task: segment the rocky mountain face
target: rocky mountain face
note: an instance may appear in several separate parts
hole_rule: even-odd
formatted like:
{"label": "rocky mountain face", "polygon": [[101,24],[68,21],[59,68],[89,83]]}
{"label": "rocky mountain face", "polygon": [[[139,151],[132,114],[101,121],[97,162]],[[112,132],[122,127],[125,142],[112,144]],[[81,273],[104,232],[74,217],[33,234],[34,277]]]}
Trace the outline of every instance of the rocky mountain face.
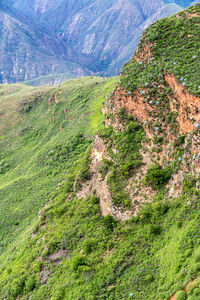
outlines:
{"label": "rocky mountain face", "polygon": [[74,77],[95,74],[99,74],[107,76],[118,74],[121,67],[125,61],[130,58],[137,45],[141,32],[152,23],[158,19],[172,14],[191,4],[191,1],[162,1],[142,0],[110,1],[106,3],[102,0],[93,1],[87,0],[79,2],[75,0],[68,2],[61,0],[57,1],[53,0],[24,0],[12,0],[6,1],[2,0],[0,9],[1,13],[1,32],[0,34],[2,42],[0,48],[2,58],[0,64],[1,82],[12,82],[28,80],[44,75],[66,73],[68,77]]}

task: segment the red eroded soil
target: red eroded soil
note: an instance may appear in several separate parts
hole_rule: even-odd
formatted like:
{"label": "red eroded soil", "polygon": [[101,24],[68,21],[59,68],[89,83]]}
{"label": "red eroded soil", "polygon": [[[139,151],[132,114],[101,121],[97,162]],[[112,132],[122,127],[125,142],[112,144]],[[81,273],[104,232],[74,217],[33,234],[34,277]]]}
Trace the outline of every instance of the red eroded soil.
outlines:
{"label": "red eroded soil", "polygon": [[[152,111],[152,107],[146,102],[145,102],[143,97],[139,94],[138,94],[133,98],[130,94],[130,96],[118,86],[115,91],[114,95],[113,96],[114,102],[113,100],[110,109],[113,111],[117,111],[121,108],[125,108],[126,113],[131,115],[140,122],[142,122],[142,123],[146,120],[152,120],[149,116],[148,112]],[[115,123],[114,127],[118,127],[119,123],[116,115],[115,119]],[[146,130],[147,135],[151,137],[151,133]]]}
{"label": "red eroded soil", "polygon": [[[172,75],[166,74],[165,77],[166,82],[167,82],[173,91],[177,100],[179,105],[178,113],[178,118],[177,120],[179,124],[180,128],[180,132],[181,134],[185,134],[192,131],[194,128],[194,123],[200,121],[200,114],[199,110],[200,106],[200,98],[190,94],[182,85],[177,83],[175,77]],[[170,104],[171,110],[175,110],[174,109],[173,103]]]}
{"label": "red eroded soil", "polygon": [[137,55],[136,53],[134,57],[137,62],[142,61],[146,59],[148,60],[151,56],[150,49],[150,45],[146,44],[148,45],[145,46],[143,51],[138,53]]}

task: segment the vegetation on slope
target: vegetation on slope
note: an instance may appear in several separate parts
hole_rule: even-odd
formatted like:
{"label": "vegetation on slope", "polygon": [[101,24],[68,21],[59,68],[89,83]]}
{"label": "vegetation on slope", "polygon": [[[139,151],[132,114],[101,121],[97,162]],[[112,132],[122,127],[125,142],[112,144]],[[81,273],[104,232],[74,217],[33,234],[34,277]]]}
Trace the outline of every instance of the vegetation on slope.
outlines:
{"label": "vegetation on slope", "polygon": [[[0,294],[3,299],[13,299],[26,295],[26,299],[62,299],[166,299],[174,292],[181,289],[192,279],[198,277],[199,271],[200,238],[198,229],[200,192],[196,188],[196,183],[198,179],[189,177],[185,178],[182,194],[170,203],[167,198],[167,190],[161,188],[154,197],[152,202],[143,207],[139,215],[127,221],[120,223],[109,216],[102,217],[99,206],[99,199],[94,195],[89,196],[85,199],[75,199],[73,187],[78,168],[71,171],[71,175],[63,182],[52,198],[50,203],[43,211],[39,220],[26,239],[25,244],[18,244],[16,248],[12,248],[7,254],[7,260],[1,269]],[[189,293],[188,299],[193,299],[198,293],[198,281]]]}
{"label": "vegetation on slope", "polygon": [[91,143],[94,135],[102,121],[101,107],[106,94],[110,92],[115,86],[117,79],[105,79],[95,77],[69,81],[55,88],[49,87],[34,88],[21,85],[6,86],[2,85],[0,89],[1,96],[0,103],[0,112],[1,116],[0,125],[0,237],[0,254],[4,251],[10,243],[18,237],[21,231],[31,224],[33,218],[37,215],[39,210],[48,202],[51,193],[68,173],[70,169],[86,150]]}
{"label": "vegetation on slope", "polygon": [[[147,168],[143,182],[155,189],[149,202],[144,204],[137,215],[121,223],[110,215],[103,217],[95,190],[84,198],[77,198],[76,193],[90,177],[90,148],[92,137],[97,131],[101,117],[100,108],[104,96],[116,82],[100,80],[102,84],[96,85],[97,79],[86,81],[86,85],[82,85],[84,79],[76,81],[77,85],[74,90],[74,81],[68,82],[56,90],[48,89],[48,99],[54,99],[50,106],[42,100],[30,101],[21,107],[19,114],[23,121],[23,125],[31,121],[42,137],[42,142],[34,136],[30,138],[31,128],[27,137],[29,144],[26,163],[22,169],[21,175],[37,174],[40,166],[40,181],[44,180],[43,171],[49,183],[57,178],[59,183],[61,174],[63,181],[57,186],[56,191],[47,197],[50,201],[40,212],[39,216],[25,232],[21,230],[20,239],[14,242],[1,257],[0,280],[0,298],[5,299],[107,299],[158,299],[168,299],[176,292],[175,299],[195,300],[200,298],[200,236],[199,232],[200,206],[199,175],[184,174],[182,188],[177,196],[170,195],[168,182],[173,174],[177,172],[181,166],[184,149],[183,145],[186,137],[179,134],[176,114],[170,114],[169,96],[173,96],[173,92],[164,80],[165,73],[172,73],[185,84],[191,93],[199,95],[197,87],[198,79],[198,69],[192,64],[188,65],[187,60],[196,48],[199,40],[197,23],[200,5],[169,19],[162,20],[147,29],[135,57],[123,68],[121,82],[127,93],[131,95],[133,102],[135,93],[140,94],[153,109],[149,112],[157,123],[141,124],[123,111],[116,111],[108,118],[121,124],[119,132],[111,127],[102,127],[99,133],[107,146],[108,157],[99,168],[103,178],[107,177],[113,202],[118,205],[131,206],[125,190],[125,183],[142,167],[140,147],[145,139],[144,132],[154,132],[149,140],[155,145],[155,164]],[[170,159],[165,158],[165,167],[158,163],[161,143],[168,143],[164,137],[166,131],[159,125],[166,123],[173,134],[172,144],[168,142]],[[184,43],[176,38],[189,29],[194,28],[191,37],[195,47],[187,50],[188,34]],[[18,126],[13,126],[13,132],[1,135],[1,143],[6,147],[6,137],[10,135],[10,140],[14,141],[21,136],[13,134]],[[9,155],[2,176],[13,176]],[[20,142],[19,162],[26,157],[24,138]],[[141,50],[148,45],[151,55],[140,58]],[[184,60],[179,56],[178,47],[179,41],[182,48]],[[48,117],[53,123],[49,128]],[[186,82],[186,66],[189,73]],[[188,164],[192,163],[192,159],[188,156]],[[189,135],[198,135],[198,130]],[[96,97],[103,90],[101,98]],[[38,130],[45,127],[45,132]],[[63,117],[67,113],[68,120]],[[41,185],[37,185],[37,189],[41,189]],[[28,160],[31,154],[32,160]],[[35,215],[30,217],[29,222]]]}
{"label": "vegetation on slope", "polygon": [[124,189],[128,179],[133,176],[136,171],[142,163],[142,159],[139,151],[141,147],[141,142],[144,137],[144,133],[142,127],[139,123],[135,121],[129,115],[129,117],[121,110],[121,121],[124,126],[124,129],[120,131],[114,131],[112,126],[104,127],[99,133],[100,137],[103,139],[107,146],[108,156],[109,154],[109,160],[105,158],[99,168],[103,178],[108,174],[107,182],[110,190],[113,204],[117,206],[128,207],[129,209],[131,204],[128,193]]}

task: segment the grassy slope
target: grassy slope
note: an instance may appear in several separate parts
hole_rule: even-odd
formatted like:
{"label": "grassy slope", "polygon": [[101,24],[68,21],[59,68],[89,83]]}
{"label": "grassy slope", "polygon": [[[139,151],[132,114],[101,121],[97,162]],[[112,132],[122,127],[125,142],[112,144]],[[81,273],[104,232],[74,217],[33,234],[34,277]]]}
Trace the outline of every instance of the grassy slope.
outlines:
{"label": "grassy slope", "polygon": [[[17,238],[21,231],[31,224],[33,218],[49,199],[51,192],[54,191],[57,185],[68,172],[71,167],[87,148],[91,143],[93,134],[95,133],[102,119],[101,106],[106,94],[113,90],[115,84],[118,79],[113,79],[105,80],[101,78],[85,78],[69,81],[56,88],[46,87],[33,88],[21,85],[1,86],[0,91],[1,95],[0,104],[1,119],[0,124],[0,239],[0,254],[6,249],[9,243]],[[56,93],[58,101],[57,105],[54,100],[49,107],[48,103],[48,99]]]}
{"label": "grassy slope", "polygon": [[[50,204],[43,212],[42,220],[30,231],[24,241],[8,251],[4,266],[1,270],[1,297],[8,299],[13,299],[17,296],[27,295],[27,299],[31,294],[33,299],[132,299],[166,299],[174,292],[185,286],[189,280],[198,277],[199,269],[200,237],[198,227],[200,217],[199,208],[200,193],[195,188],[195,182],[190,179],[185,181],[185,187],[181,196],[171,202],[167,201],[165,189],[160,190],[154,198],[152,203],[143,208],[141,216],[120,224],[111,218],[102,218],[98,203],[98,199],[94,196],[89,197],[85,200],[72,198],[66,201],[66,197],[72,189],[73,177],[69,176],[54,195]],[[67,257],[59,256],[60,264],[49,255],[58,253],[62,248],[67,252]],[[44,273],[48,278],[47,283],[43,284]],[[189,199],[192,204],[188,204]]]}

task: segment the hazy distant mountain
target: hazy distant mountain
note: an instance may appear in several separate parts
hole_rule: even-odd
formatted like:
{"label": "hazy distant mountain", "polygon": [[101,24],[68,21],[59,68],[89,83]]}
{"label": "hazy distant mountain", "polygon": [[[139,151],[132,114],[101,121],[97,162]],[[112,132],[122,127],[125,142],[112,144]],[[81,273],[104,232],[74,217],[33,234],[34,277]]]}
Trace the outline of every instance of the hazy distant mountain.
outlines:
{"label": "hazy distant mountain", "polygon": [[37,77],[46,74],[67,72],[73,77],[82,76],[91,74],[91,72],[78,64],[78,57],[69,46],[64,45],[61,40],[51,34],[51,36],[37,26],[28,19],[14,10],[10,10],[7,6],[2,6],[0,10],[0,37],[1,41],[0,48],[0,82],[11,82],[22,81]]}
{"label": "hazy distant mountain", "polygon": [[112,75],[117,74],[125,61],[130,58],[136,46],[142,32],[146,27],[159,18],[170,15],[180,10],[184,7],[190,5],[193,1],[129,0],[85,0],[81,1],[73,0],[68,1],[64,0],[7,0],[5,4],[1,4],[0,11],[0,36],[1,40],[0,51],[1,55],[0,66],[0,71],[1,75],[0,82],[11,82],[27,80],[35,78],[39,76],[58,73],[67,73],[71,77],[93,74]]}
{"label": "hazy distant mountain", "polygon": [[192,0],[164,0],[164,3],[174,3],[184,8],[188,7],[189,6],[194,4],[195,3],[193,2],[198,3],[200,2],[199,0],[194,1]]}
{"label": "hazy distant mountain", "polygon": [[200,0],[195,0],[197,1],[194,1],[190,4],[192,5],[196,4],[200,2]]}

